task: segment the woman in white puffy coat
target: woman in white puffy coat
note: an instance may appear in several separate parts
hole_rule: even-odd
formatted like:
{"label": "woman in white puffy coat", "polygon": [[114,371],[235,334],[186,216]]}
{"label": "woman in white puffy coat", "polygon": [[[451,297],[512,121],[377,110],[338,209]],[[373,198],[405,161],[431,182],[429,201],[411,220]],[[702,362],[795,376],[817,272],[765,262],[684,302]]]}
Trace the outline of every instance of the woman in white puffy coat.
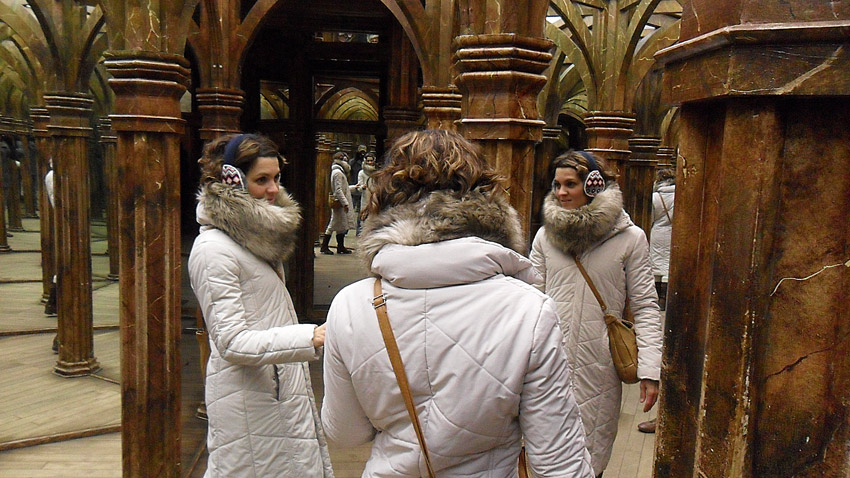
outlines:
{"label": "woman in white puffy coat", "polygon": [[524,250],[519,220],[497,178],[470,142],[448,131],[419,131],[402,136],[390,150],[390,165],[374,174],[372,197],[359,248],[372,276],[342,289],[329,309],[324,375],[325,393],[322,416],[329,441],[345,446],[356,446],[375,440],[362,477],[428,477],[425,462],[388,357],[372,303],[374,281],[380,277],[388,311],[436,475],[440,477],[514,478],[523,436],[531,468],[538,477],[593,477],[578,411],[569,382],[569,368],[562,344],[553,301],[532,287],[536,274],[530,262],[518,252]]}
{"label": "woman in white puffy coat", "polygon": [[653,223],[650,236],[650,259],[661,310],[666,310],[667,288],[671,247],[672,225],[672,219],[674,210],[675,188],[675,171],[671,169],[661,169],[656,174],[656,182],[652,196],[653,208]]}
{"label": "woman in white puffy coat", "polygon": [[329,456],[312,390],[307,362],[319,359],[324,339],[324,327],[299,323],[284,282],[282,263],[293,251],[300,220],[299,207],[278,184],[283,163],[275,145],[265,137],[254,135],[229,135],[208,143],[202,159],[203,185],[198,197],[197,218],[202,230],[193,245],[188,264],[191,284],[203,312],[211,347],[205,386],[206,401],[209,420],[208,441],[209,458],[205,478],[260,477],[306,477],[325,478],[333,476]]}
{"label": "woman in white puffy coat", "polygon": [[[555,301],[573,374],[572,378],[595,474],[600,476],[609,461],[617,431],[622,389],[609,349],[606,325],[600,305],[578,269],[574,257],[579,258],[607,305],[609,313],[620,317],[628,300],[635,319],[638,348],[638,373],[645,412],[652,407],[657,398],[661,355],[661,333],[660,318],[648,256],[648,245],[644,232],[634,225],[622,208],[622,196],[612,174],[605,169],[604,163],[589,153],[570,151],[555,159],[552,166],[553,190],[544,200],[543,225],[534,238],[530,258],[542,278],[539,287]],[[584,190],[585,181],[594,169],[598,187],[603,190],[592,198]]]}
{"label": "woman in white puffy coat", "polygon": [[345,247],[344,240],[346,233],[355,226],[355,209],[351,194],[351,190],[357,187],[348,183],[351,168],[345,153],[339,152],[334,154],[330,177],[331,195],[335,198],[339,205],[332,208],[331,216],[322,241],[320,252],[330,255],[334,254],[329,248],[329,242],[332,234],[336,233],[337,249],[338,254],[351,254],[351,250]]}

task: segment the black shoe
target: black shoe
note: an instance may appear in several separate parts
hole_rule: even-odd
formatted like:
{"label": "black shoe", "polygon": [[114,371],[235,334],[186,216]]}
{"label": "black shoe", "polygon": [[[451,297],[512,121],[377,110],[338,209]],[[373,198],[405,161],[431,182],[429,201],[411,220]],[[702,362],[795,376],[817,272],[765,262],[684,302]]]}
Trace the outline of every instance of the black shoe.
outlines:
{"label": "black shoe", "polygon": [[337,251],[338,254],[342,254],[347,255],[347,254],[351,254],[354,252],[350,249],[344,248],[338,248]]}
{"label": "black shoe", "polygon": [[319,251],[323,254],[328,255],[332,255],[335,253],[329,249],[322,249]]}

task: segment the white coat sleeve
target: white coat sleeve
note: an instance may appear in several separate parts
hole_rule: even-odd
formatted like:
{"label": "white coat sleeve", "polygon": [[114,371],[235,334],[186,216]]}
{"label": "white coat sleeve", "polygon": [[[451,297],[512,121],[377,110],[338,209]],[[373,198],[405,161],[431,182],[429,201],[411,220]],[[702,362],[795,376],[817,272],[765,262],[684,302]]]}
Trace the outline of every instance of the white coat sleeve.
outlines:
{"label": "white coat sleeve", "polygon": [[536,322],[524,385],[521,394],[519,420],[524,437],[529,465],[537,478],[560,477],[593,478],[590,456],[586,448],[585,432],[579,414],[579,409],[574,397],[566,353],[561,344],[562,336],[557,324],[557,317],[552,299],[546,298]]}
{"label": "white coat sleeve", "polygon": [[544,232],[544,228],[542,226],[536,233],[532,243],[532,247],[529,258],[540,277],[540,281],[532,284],[535,288],[545,293],[546,277],[546,260],[542,245]]}
{"label": "white coat sleeve", "polygon": [[632,225],[634,238],[631,249],[626,255],[624,264],[626,275],[626,285],[631,312],[634,316],[638,350],[638,369],[637,374],[640,379],[660,380],[662,337],[660,311],[657,301],[657,295],[649,259],[649,246],[644,232]]}
{"label": "white coat sleeve", "polygon": [[324,395],[322,406],[322,424],[329,442],[342,447],[351,447],[361,445],[373,440],[377,431],[372,425],[361,405],[353,385],[351,374],[342,357],[345,349],[356,344],[345,343],[346,338],[354,336],[350,320],[340,309],[338,300],[334,300],[328,312],[323,373]]}
{"label": "white coat sleeve", "polygon": [[[209,242],[199,245],[190,258],[190,272],[193,287],[202,309],[210,338],[222,359],[232,363],[242,365],[258,365],[317,360],[321,352],[314,347],[312,341],[315,324],[298,324],[261,330],[250,330],[245,320],[242,293],[240,285],[238,260],[225,245]],[[281,282],[281,288],[286,288]]]}

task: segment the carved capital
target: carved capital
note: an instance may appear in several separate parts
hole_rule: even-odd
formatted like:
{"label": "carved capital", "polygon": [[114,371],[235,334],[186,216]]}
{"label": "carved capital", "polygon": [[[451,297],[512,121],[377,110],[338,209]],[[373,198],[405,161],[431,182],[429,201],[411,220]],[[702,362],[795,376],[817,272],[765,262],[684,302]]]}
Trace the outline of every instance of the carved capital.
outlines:
{"label": "carved capital", "polygon": [[658,168],[675,167],[676,161],[676,149],[671,147],[659,147],[657,152],[657,156],[659,161]]}
{"label": "carved capital", "polygon": [[47,125],[49,122],[50,116],[46,107],[36,106],[32,106],[30,109],[30,117],[33,123],[33,132],[36,137],[48,137]]}
{"label": "carved capital", "polygon": [[196,90],[197,105],[202,117],[202,125],[200,129],[200,138],[206,140],[210,140],[223,134],[240,132],[240,118],[243,111],[245,93],[241,90],[237,89],[213,88],[200,88]]}
{"label": "carved capital", "polygon": [[181,134],[185,123],[181,118],[180,104],[179,100],[185,92],[189,83],[190,73],[188,61],[181,56],[162,53],[140,52],[111,52],[104,63],[107,69],[114,77],[109,79],[109,83],[116,95],[114,107],[115,114],[111,116],[115,131],[144,131]]}
{"label": "carved capital", "polygon": [[50,118],[47,128],[50,135],[54,137],[65,136],[74,136],[89,137],[92,131],[91,124],[92,107],[94,102],[92,98],[88,95],[77,93],[54,92],[45,94],[44,98]]}
{"label": "carved capital", "polygon": [[661,140],[660,138],[647,136],[635,136],[628,139],[629,148],[631,152],[630,163],[635,162],[653,162],[653,168],[658,160],[657,155]]}
{"label": "carved capital", "polygon": [[457,88],[453,84],[447,87],[425,86],[421,90],[423,109],[428,121],[428,128],[435,129],[456,130],[455,122],[461,118],[462,96]]}

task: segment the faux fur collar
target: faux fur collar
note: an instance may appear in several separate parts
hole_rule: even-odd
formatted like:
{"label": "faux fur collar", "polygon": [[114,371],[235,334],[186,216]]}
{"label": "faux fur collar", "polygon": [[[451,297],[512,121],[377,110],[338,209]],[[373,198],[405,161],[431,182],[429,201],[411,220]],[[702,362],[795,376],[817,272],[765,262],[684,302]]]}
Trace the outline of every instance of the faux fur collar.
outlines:
{"label": "faux fur collar", "polygon": [[351,167],[349,163],[345,161],[340,160],[336,159],[338,160],[333,160],[332,170],[335,166],[342,170],[343,173],[347,176],[349,176]]}
{"label": "faux fur collar", "polygon": [[197,220],[203,226],[212,226],[225,232],[229,237],[259,258],[273,264],[286,260],[294,251],[297,231],[301,221],[300,208],[287,192],[281,188],[274,205],[251,197],[246,191],[236,189],[218,182],[212,182],[202,188],[198,195]]}
{"label": "faux fur collar", "polygon": [[580,255],[594,245],[608,238],[628,226],[631,222],[626,214],[626,222],[620,219],[624,216],[622,194],[617,184],[612,183],[589,203],[577,209],[563,209],[554,193],[550,192],[545,198],[543,208],[543,220],[546,236],[551,243],[561,251],[571,255]]}
{"label": "faux fur collar", "polygon": [[416,203],[395,206],[367,218],[359,242],[358,252],[366,265],[367,270],[371,270],[372,260],[382,247],[389,244],[417,245],[473,236],[497,243],[514,250],[521,254],[525,253],[525,246],[518,214],[509,204],[506,198],[492,199],[475,189],[459,199],[444,191],[435,191]]}

